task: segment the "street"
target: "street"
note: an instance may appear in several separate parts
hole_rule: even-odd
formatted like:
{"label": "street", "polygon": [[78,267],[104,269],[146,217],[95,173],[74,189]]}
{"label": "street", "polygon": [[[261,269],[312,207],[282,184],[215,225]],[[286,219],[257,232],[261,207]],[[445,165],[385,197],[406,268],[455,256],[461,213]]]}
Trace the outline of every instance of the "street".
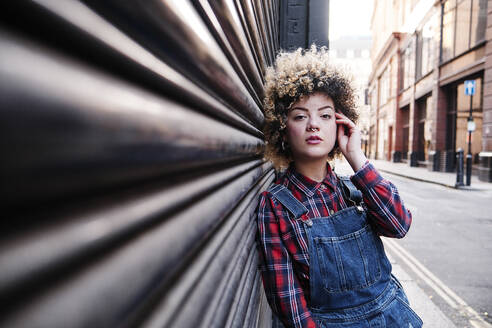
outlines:
{"label": "street", "polygon": [[[383,176],[391,181],[396,185],[405,204],[413,214],[413,222],[410,230],[404,239],[395,242],[411,255],[406,256],[392,248],[388,250],[391,255],[400,257],[399,261],[405,269],[432,300],[457,327],[469,327],[470,312],[476,311],[486,322],[492,322],[492,207],[492,193],[488,191],[458,190],[405,178],[381,171]],[[412,255],[443,284],[443,288],[436,287],[435,283],[429,283],[412,262],[401,259]],[[439,291],[448,288],[466,303],[473,310],[465,311],[444,293]]]}

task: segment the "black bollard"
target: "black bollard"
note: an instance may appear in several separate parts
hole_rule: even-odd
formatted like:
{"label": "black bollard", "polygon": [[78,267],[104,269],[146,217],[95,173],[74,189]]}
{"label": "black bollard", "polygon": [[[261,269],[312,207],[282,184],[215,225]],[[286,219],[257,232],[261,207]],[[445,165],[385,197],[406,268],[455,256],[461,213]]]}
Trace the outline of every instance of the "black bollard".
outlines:
{"label": "black bollard", "polygon": [[457,174],[455,187],[460,187],[464,186],[463,177],[464,179],[464,151],[462,148],[458,148],[457,153],[456,151],[457,167]]}
{"label": "black bollard", "polygon": [[471,154],[467,154],[466,157],[466,185],[469,186],[471,185],[472,166],[472,156]]}

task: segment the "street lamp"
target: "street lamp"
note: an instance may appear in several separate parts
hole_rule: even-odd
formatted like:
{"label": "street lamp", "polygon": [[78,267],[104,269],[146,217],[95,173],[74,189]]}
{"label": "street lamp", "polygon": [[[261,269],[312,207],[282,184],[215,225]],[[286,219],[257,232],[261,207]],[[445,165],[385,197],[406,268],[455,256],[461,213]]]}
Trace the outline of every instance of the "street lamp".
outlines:
{"label": "street lamp", "polygon": [[475,88],[476,82],[475,80],[467,80],[464,82],[465,88],[465,95],[470,95],[470,103],[469,114],[467,123],[468,139],[468,153],[466,156],[466,186],[470,186],[471,182],[472,166],[471,140],[471,135],[475,128],[475,123],[473,120],[472,110],[473,102],[473,96],[475,92]]}

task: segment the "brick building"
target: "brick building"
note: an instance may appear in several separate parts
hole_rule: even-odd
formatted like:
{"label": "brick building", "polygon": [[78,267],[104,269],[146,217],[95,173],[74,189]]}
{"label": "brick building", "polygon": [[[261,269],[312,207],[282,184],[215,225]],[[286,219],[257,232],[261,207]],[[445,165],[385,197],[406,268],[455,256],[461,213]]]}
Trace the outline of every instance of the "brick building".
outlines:
{"label": "brick building", "polygon": [[[471,152],[473,156],[473,171],[481,180],[492,182],[492,1],[482,0],[403,0],[399,1],[375,0],[371,26],[373,40],[371,52],[372,70],[368,85],[370,110],[369,151],[370,157],[398,162],[406,162],[412,166],[425,166],[434,171],[454,171],[456,164],[456,149],[461,148],[468,152],[468,133],[467,129],[472,103],[472,118],[475,128],[471,135]],[[474,97],[466,96],[464,80],[475,80],[476,85]]]}

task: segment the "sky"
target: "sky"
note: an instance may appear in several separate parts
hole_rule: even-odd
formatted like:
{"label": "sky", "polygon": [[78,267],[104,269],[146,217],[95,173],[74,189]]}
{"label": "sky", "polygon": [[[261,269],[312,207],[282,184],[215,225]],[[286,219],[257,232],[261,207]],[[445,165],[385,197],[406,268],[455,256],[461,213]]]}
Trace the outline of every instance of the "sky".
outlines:
{"label": "sky", "polygon": [[329,40],[336,40],[345,36],[371,36],[370,27],[370,23],[373,5],[373,0],[330,0]]}

